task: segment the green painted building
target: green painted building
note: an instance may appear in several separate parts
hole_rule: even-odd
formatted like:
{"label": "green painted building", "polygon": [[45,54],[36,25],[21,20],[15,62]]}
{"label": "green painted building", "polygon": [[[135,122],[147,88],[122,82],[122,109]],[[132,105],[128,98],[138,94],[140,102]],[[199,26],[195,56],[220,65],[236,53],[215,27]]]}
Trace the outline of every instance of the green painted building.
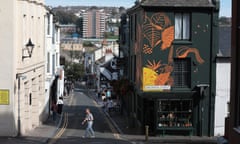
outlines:
{"label": "green painted building", "polygon": [[[128,59],[125,74],[135,88],[128,92],[124,98],[124,102],[130,117],[130,125],[136,127],[141,127],[143,132],[145,127],[148,124],[150,133],[156,135],[160,134],[212,136],[214,125],[214,114],[216,70],[216,54],[218,50],[218,24],[219,0],[176,0],[172,1],[160,0],[142,0],[133,7],[128,10],[128,32],[129,34],[127,48],[125,42],[126,36],[124,36],[124,46],[125,56]],[[121,34],[120,36],[120,51],[121,49]]]}

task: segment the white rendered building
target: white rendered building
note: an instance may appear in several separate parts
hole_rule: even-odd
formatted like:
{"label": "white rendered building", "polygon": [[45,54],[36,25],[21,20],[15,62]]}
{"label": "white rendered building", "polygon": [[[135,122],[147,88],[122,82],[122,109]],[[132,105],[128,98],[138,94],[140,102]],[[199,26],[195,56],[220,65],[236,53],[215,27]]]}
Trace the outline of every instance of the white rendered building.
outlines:
{"label": "white rendered building", "polygon": [[46,12],[45,19],[45,68],[46,66],[45,73],[45,102],[44,102],[46,106],[45,109],[45,115],[49,115],[50,113],[52,103],[57,101],[60,96],[63,96],[64,86],[64,71],[63,67],[60,66],[60,28],[58,24],[54,19],[54,17],[50,10]]}
{"label": "white rendered building", "polygon": [[15,136],[19,134],[23,134],[39,125],[47,116],[44,112],[46,107],[45,86],[44,87],[45,79],[45,22],[46,8],[45,10],[44,0],[7,0],[1,1],[0,10],[0,16],[2,20],[0,24],[0,54],[1,52],[0,61],[0,104],[0,136]]}
{"label": "white rendered building", "polygon": [[231,50],[230,52],[231,46],[231,27],[229,26],[220,26],[219,31],[219,51],[218,55],[216,59],[216,88],[215,109],[215,114],[214,131],[214,135],[217,136],[222,136],[224,135],[225,127],[225,119],[229,113],[228,104],[230,100],[230,92],[231,72]]}

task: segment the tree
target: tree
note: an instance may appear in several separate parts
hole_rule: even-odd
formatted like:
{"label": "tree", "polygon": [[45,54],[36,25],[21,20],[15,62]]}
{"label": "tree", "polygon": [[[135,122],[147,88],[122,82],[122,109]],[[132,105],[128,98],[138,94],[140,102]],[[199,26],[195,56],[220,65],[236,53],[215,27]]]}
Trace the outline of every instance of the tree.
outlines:
{"label": "tree", "polygon": [[119,6],[119,12],[122,13],[126,11],[126,9],[125,8],[121,6],[120,8]]}
{"label": "tree", "polygon": [[93,43],[89,41],[84,41],[83,44],[84,47],[93,47],[94,45],[95,44],[91,44]]}
{"label": "tree", "polygon": [[63,10],[58,10],[54,12],[56,13],[55,14],[58,19],[60,24],[71,24],[76,23],[77,19],[77,15],[76,17],[73,13],[62,11]]}
{"label": "tree", "polygon": [[66,63],[65,70],[65,74],[68,79],[75,80],[81,78],[84,74],[84,68],[83,64],[75,63],[68,63],[70,62]]}

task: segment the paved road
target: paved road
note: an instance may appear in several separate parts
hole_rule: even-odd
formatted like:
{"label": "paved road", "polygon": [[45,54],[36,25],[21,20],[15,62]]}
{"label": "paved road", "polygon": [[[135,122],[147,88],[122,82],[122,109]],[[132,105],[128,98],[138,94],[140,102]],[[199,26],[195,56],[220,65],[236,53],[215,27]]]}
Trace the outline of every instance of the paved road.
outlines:
{"label": "paved road", "polygon": [[[49,125],[45,124],[45,127],[39,127],[35,135],[36,136],[18,137],[0,137],[0,144],[46,144],[46,140],[42,141],[41,139],[48,139],[47,144],[146,144],[193,144],[216,144],[215,140],[211,138],[197,137],[179,137],[175,136],[169,137],[151,137],[148,142],[144,141],[144,135],[137,135],[119,134],[108,118],[107,119],[101,108],[101,105],[98,105],[91,97],[87,96],[95,93],[91,92],[88,92],[83,86],[77,85],[76,89],[71,95],[64,98],[64,112],[62,116],[62,125],[55,135],[48,135],[50,129],[56,129],[54,125]],[[96,135],[96,138],[81,138],[84,134],[85,128],[81,123],[85,116],[85,108],[90,108],[93,114],[95,119],[94,123],[94,127]]]}
{"label": "paved road", "polygon": [[[49,144],[55,143],[60,144],[64,144],[69,143],[73,144],[77,143],[92,144],[111,144],[115,143],[122,144],[127,144],[131,143],[127,141],[120,138],[120,136],[117,132],[116,130],[110,122],[106,117],[102,110],[101,106],[96,103],[92,98],[84,94],[84,91],[86,94],[87,90],[82,87],[77,87],[79,88],[76,88],[73,95],[71,95],[64,99],[65,103],[64,107],[63,124],[62,129],[60,129],[55,138],[57,139],[55,139],[49,140]],[[85,110],[86,108],[90,108],[94,116],[94,124],[93,129],[94,127],[96,137],[94,138],[81,138],[84,134],[86,125],[81,125],[81,123],[85,116]]]}

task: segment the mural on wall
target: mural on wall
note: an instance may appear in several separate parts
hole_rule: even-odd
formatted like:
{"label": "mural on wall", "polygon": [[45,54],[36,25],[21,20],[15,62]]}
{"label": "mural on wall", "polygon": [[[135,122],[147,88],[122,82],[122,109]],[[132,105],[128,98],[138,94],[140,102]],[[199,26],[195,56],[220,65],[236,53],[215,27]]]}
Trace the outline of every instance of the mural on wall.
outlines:
{"label": "mural on wall", "polygon": [[188,53],[193,53],[198,63],[200,64],[204,63],[204,61],[201,57],[198,49],[197,48],[193,48],[185,46],[180,46],[182,47],[178,47],[176,51],[176,56],[179,58],[185,58],[190,54]]}
{"label": "mural on wall", "polygon": [[[153,55],[153,51],[159,50],[159,55],[154,57],[148,57],[147,62],[143,68],[143,74],[142,87],[143,91],[159,91],[170,90],[174,84],[174,80],[172,76],[173,68],[173,61],[174,49],[173,45],[174,37],[174,25],[171,24],[171,21],[168,16],[164,13],[156,13],[151,16],[144,15],[144,22],[142,26],[143,34],[143,44],[142,51],[144,55]],[[177,58],[185,58],[191,53],[193,53],[198,63],[202,64],[205,61],[201,57],[199,52],[197,48],[193,48],[185,46],[182,46],[175,49],[177,50],[175,52]],[[167,59],[161,58],[161,54],[165,53],[168,55]]]}

